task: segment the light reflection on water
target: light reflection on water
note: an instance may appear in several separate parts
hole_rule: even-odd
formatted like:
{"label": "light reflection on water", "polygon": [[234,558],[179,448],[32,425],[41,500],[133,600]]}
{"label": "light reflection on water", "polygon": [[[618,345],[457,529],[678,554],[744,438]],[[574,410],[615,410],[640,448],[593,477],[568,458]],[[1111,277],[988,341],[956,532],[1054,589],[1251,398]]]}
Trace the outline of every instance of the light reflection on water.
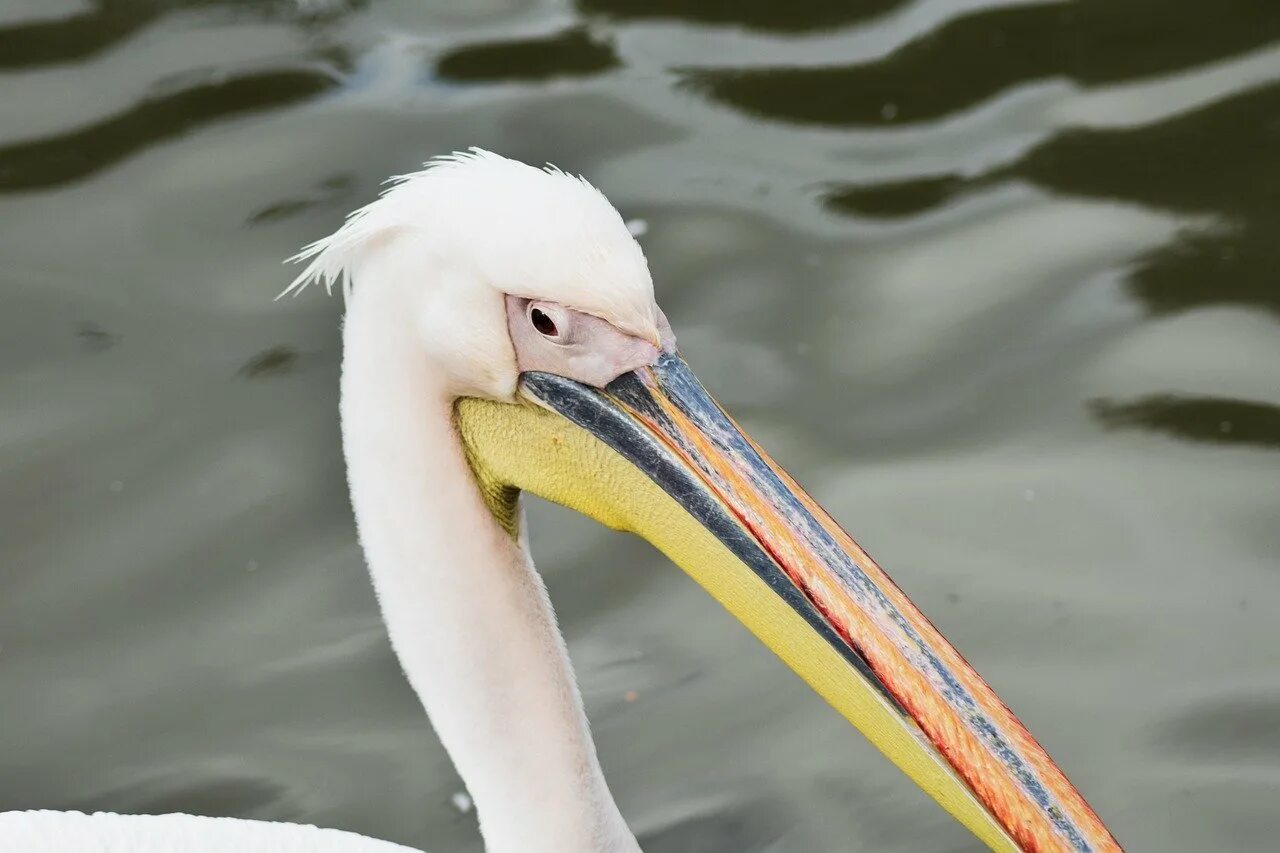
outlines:
{"label": "light reflection on water", "polygon": [[[185,811],[316,822],[439,850],[478,850],[474,820],[449,804],[460,785],[390,656],[353,537],[335,426],[338,300],[270,301],[290,277],[279,261],[427,156],[472,144],[589,174],[630,217],[642,217],[660,299],[702,379],[882,562],[1023,717],[1131,850],[1267,850],[1280,830],[1280,682],[1275,675],[1280,439],[1280,247],[1280,12],[1270,0],[1226,2],[794,3],[487,2],[445,12],[409,2],[95,2],[63,9],[21,0],[0,16],[0,609],[0,807]],[[533,544],[571,647],[611,786],[649,850],[959,850],[974,844],[687,580],[644,546],[551,507],[533,506]]]}

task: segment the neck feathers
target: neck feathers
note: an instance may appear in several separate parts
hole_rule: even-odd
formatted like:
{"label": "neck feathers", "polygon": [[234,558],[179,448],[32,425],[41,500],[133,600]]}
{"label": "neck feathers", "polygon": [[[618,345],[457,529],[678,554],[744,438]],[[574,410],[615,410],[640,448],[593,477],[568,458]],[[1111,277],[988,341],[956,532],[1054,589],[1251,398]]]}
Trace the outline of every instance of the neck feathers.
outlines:
{"label": "neck feathers", "polygon": [[351,496],[362,543],[393,648],[475,802],[489,852],[639,851],[605,784],[564,645],[542,583],[523,545],[515,493],[495,483],[477,483],[454,425],[452,399],[424,356],[388,289],[355,288],[345,325],[341,409]]}

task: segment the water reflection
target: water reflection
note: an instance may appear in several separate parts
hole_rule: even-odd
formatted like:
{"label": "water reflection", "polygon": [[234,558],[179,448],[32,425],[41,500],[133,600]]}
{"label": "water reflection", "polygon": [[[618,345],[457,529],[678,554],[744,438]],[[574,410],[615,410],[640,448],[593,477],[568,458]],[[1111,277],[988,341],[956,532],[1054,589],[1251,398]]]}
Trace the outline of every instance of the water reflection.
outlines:
{"label": "water reflection", "polygon": [[1026,181],[1061,194],[1115,200],[1192,214],[1219,214],[1220,222],[1211,229],[1192,230],[1140,259],[1126,282],[1129,290],[1154,312],[1160,313],[1210,304],[1229,304],[1264,308],[1280,314],[1280,289],[1275,286],[1274,271],[1280,267],[1280,244],[1273,236],[1280,227],[1280,213],[1275,187],[1280,185],[1280,157],[1258,158],[1257,152],[1280,147],[1280,84],[1248,91],[1167,120],[1134,128],[1110,129],[1071,128],[1050,137],[1013,162],[968,178],[953,174],[866,185],[837,185],[825,196],[825,205],[834,212],[861,217],[902,217],[926,212],[969,192],[1010,180]]}
{"label": "water reflection", "polygon": [[49,21],[21,22],[0,28],[0,69],[10,69],[80,60],[102,51],[135,33],[170,11],[160,4],[129,2],[125,0],[96,0],[88,11]]}
{"label": "water reflection", "polygon": [[798,123],[848,127],[924,122],[954,114],[1013,87],[1043,79],[1066,78],[1088,86],[1143,77],[1214,60],[1266,44],[1280,36],[1280,12],[1271,0],[1233,0],[1212,4],[1170,4],[1161,0],[1075,0],[991,9],[959,17],[876,60],[847,66],[688,68],[682,76],[688,88],[755,116]]}
{"label": "water reflection", "polygon": [[983,180],[963,178],[957,175],[923,177],[866,185],[837,185],[824,195],[824,206],[836,213],[852,216],[883,218],[911,217],[941,206],[976,186],[987,184]]}
{"label": "water reflection", "polygon": [[276,345],[259,353],[247,361],[238,372],[240,376],[251,379],[263,377],[283,375],[291,372],[297,367],[300,357],[298,351],[292,347],[285,345]]}
{"label": "water reflection", "polygon": [[1275,271],[1280,268],[1280,245],[1274,236],[1280,232],[1280,214],[1268,217],[1258,217],[1221,227],[1206,233],[1192,233],[1142,258],[1126,280],[1127,289],[1139,298],[1155,313],[1166,313],[1214,304],[1261,308],[1280,318],[1280,289],[1277,285]]}
{"label": "water reflection", "polygon": [[593,35],[584,27],[574,27],[551,36],[467,45],[448,51],[438,61],[436,71],[441,78],[461,82],[492,82],[510,80],[534,81],[566,76],[587,76],[619,67],[620,61],[610,41]]}
{"label": "water reflection", "polygon": [[1151,395],[1135,401],[1118,402],[1106,399],[1091,400],[1090,411],[1101,423],[1110,429],[1143,429],[1195,442],[1280,449],[1280,405],[1266,403],[1207,397],[1170,395]]}
{"label": "water reflection", "polygon": [[116,346],[121,340],[119,335],[108,332],[95,323],[86,321],[77,324],[76,336],[88,351],[95,352],[103,352]]}
{"label": "water reflection", "polygon": [[320,181],[313,189],[305,194],[271,203],[251,213],[246,220],[247,225],[261,225],[295,217],[317,207],[337,203],[342,199],[347,197],[354,184],[354,177],[348,173],[340,173]]}
{"label": "water reflection", "polygon": [[1229,97],[1195,111],[1146,126],[1117,130],[1070,129],[1037,146],[1012,166],[995,172],[993,177],[1019,177],[1071,194],[1138,202],[1155,207],[1192,212],[1219,212],[1231,215],[1275,212],[1275,185],[1280,176],[1280,157],[1261,161],[1250,155],[1280,143],[1280,85],[1269,85]]}
{"label": "water reflection", "polygon": [[297,103],[314,97],[337,85],[334,75],[314,70],[297,69],[264,71],[200,83],[166,95],[151,98],[122,113],[85,127],[44,139],[20,142],[0,147],[0,193],[50,188],[86,177],[124,159],[149,146],[216,121]]}
{"label": "water reflection", "polygon": [[705,0],[695,3],[678,0],[576,0],[576,7],[586,14],[600,14],[620,20],[672,20],[703,24],[733,24],[751,28],[784,32],[802,32],[842,26],[874,18],[906,4],[909,0],[865,0],[855,3],[844,0],[793,0],[786,2],[771,0]]}
{"label": "water reflection", "polygon": [[291,0],[183,0],[164,2],[157,0],[90,0],[88,10],[50,20],[40,20],[0,26],[0,70],[37,67],[84,60],[107,50],[167,16],[186,10],[219,8],[263,18],[275,15],[290,16],[306,10],[298,7],[314,7],[327,17],[350,10],[345,3],[310,4]]}
{"label": "water reflection", "polygon": [[1204,698],[1180,710],[1154,732],[1153,739],[1162,749],[1170,750],[1181,757],[1207,759],[1215,761],[1270,766],[1280,761],[1280,727],[1275,724],[1280,718],[1280,695],[1233,695],[1229,694]]}

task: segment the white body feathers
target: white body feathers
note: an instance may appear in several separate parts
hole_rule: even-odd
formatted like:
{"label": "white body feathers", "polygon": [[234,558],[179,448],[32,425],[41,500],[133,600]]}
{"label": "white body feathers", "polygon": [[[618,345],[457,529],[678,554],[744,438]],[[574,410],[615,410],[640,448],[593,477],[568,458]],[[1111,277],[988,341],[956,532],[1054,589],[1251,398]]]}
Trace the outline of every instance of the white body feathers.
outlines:
{"label": "white body feathers", "polygon": [[90,815],[78,812],[26,811],[0,813],[0,849],[10,853],[234,853],[398,853],[421,853],[410,848],[341,831],[304,825],[178,814],[158,815],[123,815],[101,812]]}

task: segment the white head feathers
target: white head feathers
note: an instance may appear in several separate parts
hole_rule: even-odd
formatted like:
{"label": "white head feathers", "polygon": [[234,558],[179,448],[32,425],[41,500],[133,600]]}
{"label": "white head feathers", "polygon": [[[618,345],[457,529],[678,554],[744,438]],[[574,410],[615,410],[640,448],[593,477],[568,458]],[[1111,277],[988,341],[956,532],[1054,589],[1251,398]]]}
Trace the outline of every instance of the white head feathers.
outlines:
{"label": "white head feathers", "polygon": [[297,293],[312,282],[322,282],[328,289],[341,280],[347,294],[369,255],[390,241],[406,237],[422,250],[421,280],[429,287],[433,267],[471,278],[497,292],[552,301],[600,317],[625,332],[657,343],[657,313],[650,274],[642,251],[609,201],[584,179],[550,167],[540,169],[476,148],[430,160],[421,171],[391,179],[393,185],[373,202],[353,212],[338,231],[305,247],[292,261],[310,262],[284,293]]}

